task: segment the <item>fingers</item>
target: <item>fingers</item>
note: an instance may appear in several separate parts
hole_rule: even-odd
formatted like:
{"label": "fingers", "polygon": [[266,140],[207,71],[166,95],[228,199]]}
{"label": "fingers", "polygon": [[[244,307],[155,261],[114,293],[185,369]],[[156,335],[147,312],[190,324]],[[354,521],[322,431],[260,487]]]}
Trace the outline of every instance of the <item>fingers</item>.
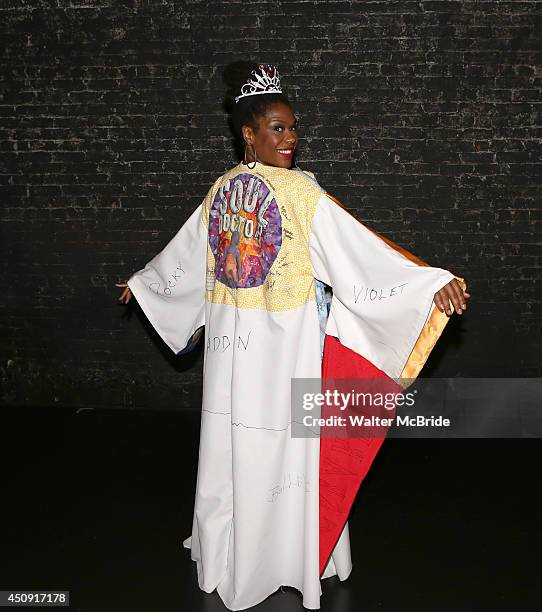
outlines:
{"label": "fingers", "polygon": [[448,285],[448,292],[453,305],[455,310],[458,314],[462,314],[464,308],[466,310],[466,302],[463,297],[463,293],[461,288],[457,280],[453,279]]}
{"label": "fingers", "polygon": [[452,312],[449,306],[449,301],[446,292],[442,289],[435,294],[434,298],[434,302],[441,312],[451,315]]}
{"label": "fingers", "polygon": [[462,290],[457,279],[453,279],[435,294],[434,301],[441,312],[451,315],[454,311],[461,315],[467,308],[467,299],[471,295],[467,292]]}
{"label": "fingers", "polygon": [[129,302],[132,296],[132,293],[130,289],[128,287],[123,293],[121,297],[125,297],[124,304],[125,302],[125,304]]}
{"label": "fingers", "polygon": [[462,315],[462,312],[466,310],[467,306],[467,299],[471,296],[468,292],[463,290],[457,279],[453,279],[449,284],[454,292],[455,299],[452,298],[452,302],[457,313]]}
{"label": "fingers", "polygon": [[125,288],[121,295],[118,299],[118,301],[123,303],[126,304],[129,302],[132,296],[132,293],[126,281],[123,283],[116,283],[115,285],[118,287],[123,287]]}

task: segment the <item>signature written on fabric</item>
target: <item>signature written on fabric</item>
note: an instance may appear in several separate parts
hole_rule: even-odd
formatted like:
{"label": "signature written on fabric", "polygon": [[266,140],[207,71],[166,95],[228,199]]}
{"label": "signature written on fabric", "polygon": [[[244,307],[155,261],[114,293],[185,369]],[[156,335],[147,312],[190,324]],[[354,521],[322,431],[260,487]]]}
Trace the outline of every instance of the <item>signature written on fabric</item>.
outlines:
{"label": "signature written on fabric", "polygon": [[266,285],[267,289],[272,290],[274,289],[276,283],[283,274],[287,272],[285,269],[291,264],[287,259],[286,255],[283,254],[277,259],[268,274],[266,281]]}
{"label": "signature written on fabric", "polygon": [[354,283],[354,303],[370,302],[383,300],[402,295],[404,288],[408,283],[402,283],[402,284],[388,288],[372,288],[364,286],[358,286]]}
{"label": "signature written on fabric", "polygon": [[226,335],[212,337],[208,337],[207,341],[206,350],[213,352],[224,352],[232,347],[246,351],[248,347],[252,330],[243,338],[240,334],[235,338],[234,336],[230,337]]}
{"label": "signature written on fabric", "polygon": [[177,285],[179,281],[186,273],[183,268],[181,263],[179,260],[178,264],[172,273],[168,276],[164,285],[157,281],[149,284],[149,289],[154,293],[158,294],[162,294],[168,297],[172,295],[172,289]]}
{"label": "signature written on fabric", "polygon": [[307,493],[311,492],[310,480],[308,482],[306,475],[297,473],[285,472],[280,482],[274,486],[268,489],[269,495],[266,500],[269,502],[275,502],[280,495],[286,491],[293,489],[302,490]]}

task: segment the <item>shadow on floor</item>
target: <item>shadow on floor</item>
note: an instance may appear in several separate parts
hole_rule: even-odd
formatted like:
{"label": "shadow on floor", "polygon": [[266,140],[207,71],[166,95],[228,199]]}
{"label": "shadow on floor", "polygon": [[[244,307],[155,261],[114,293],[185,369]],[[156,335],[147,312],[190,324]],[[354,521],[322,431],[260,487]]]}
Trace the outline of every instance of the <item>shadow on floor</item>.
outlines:
{"label": "shadow on floor", "polygon": [[[53,409],[2,408],[2,512],[0,589],[70,590],[71,609],[83,612],[184,612],[225,612],[225,608],[216,592],[207,595],[198,588],[196,568],[182,542],[191,531],[199,436],[200,411],[176,412]],[[358,494],[349,519],[353,561],[352,575],[343,583],[336,576],[323,581],[322,611],[457,612],[491,610],[516,611],[522,606],[537,605],[541,512],[538,498],[541,443],[537,439],[472,440],[388,440],[384,444]],[[300,593],[285,586],[251,611],[268,612],[303,611]]]}

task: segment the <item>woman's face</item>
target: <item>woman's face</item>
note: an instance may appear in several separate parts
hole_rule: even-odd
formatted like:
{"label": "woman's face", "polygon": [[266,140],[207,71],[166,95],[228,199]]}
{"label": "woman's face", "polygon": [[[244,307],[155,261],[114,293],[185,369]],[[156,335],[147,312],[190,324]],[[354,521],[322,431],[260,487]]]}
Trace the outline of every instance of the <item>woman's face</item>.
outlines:
{"label": "woman's face", "polygon": [[242,126],[243,138],[247,144],[246,153],[248,162],[254,161],[252,156],[253,150],[252,143],[255,147],[257,161],[267,165],[287,168],[291,167],[296,147],[298,143],[297,122],[292,110],[288,105],[281,102],[277,102],[269,106],[263,116],[258,117],[258,127],[255,131],[251,126]]}

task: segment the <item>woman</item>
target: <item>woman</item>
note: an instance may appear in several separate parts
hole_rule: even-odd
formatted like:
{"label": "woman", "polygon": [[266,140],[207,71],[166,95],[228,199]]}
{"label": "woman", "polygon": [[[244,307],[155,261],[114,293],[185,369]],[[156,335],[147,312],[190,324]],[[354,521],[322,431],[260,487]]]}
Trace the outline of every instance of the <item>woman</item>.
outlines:
{"label": "woman", "polygon": [[[199,459],[192,533],[184,542],[197,566],[199,586],[208,593],[216,589],[228,608],[237,611],[257,604],[284,584],[301,590],[305,608],[320,608],[320,578],[336,575],[343,581],[351,572],[350,545],[346,519],[359,479],[342,496],[342,505],[330,502],[334,488],[328,472],[324,479],[321,466],[329,459],[318,437],[292,437],[291,381],[295,378],[320,379],[322,370],[319,314],[325,313],[323,283],[333,288],[330,314],[324,320],[327,364],[345,364],[344,373],[369,372],[395,381],[416,377],[453,310],[460,314],[467,308],[463,280],[442,269],[430,267],[362,225],[320,187],[313,175],[292,166],[298,143],[297,122],[291,105],[282,92],[276,67],[268,65],[251,66],[235,84],[239,63],[227,74],[232,94],[232,127],[245,148],[244,160],[215,181],[204,200],[163,250],[124,284],[120,301],[127,304],[132,294],[165,342],[176,354],[186,349],[197,330],[205,325],[204,380]],[[358,474],[361,479],[379,446],[378,440]]]}

